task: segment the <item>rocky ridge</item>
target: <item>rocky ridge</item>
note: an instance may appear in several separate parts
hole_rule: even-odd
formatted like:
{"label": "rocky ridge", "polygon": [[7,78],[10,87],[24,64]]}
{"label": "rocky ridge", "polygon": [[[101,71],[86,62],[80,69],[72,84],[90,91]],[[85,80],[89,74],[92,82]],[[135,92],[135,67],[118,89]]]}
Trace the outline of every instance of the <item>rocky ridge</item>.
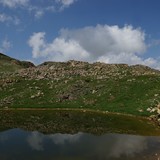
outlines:
{"label": "rocky ridge", "polygon": [[130,66],[126,64],[107,64],[98,62],[91,64],[87,62],[85,62],[70,60],[72,61],[64,62],[46,62],[36,67],[32,66],[24,69],[18,70],[14,73],[1,73],[1,78],[6,77],[6,75],[9,75],[9,77],[19,76],[28,79],[35,79],[39,80],[44,79],[53,79],[51,80],[58,79],[69,78],[69,79],[73,77],[90,77],[94,79],[109,79],[114,77],[116,79],[120,79],[125,77],[126,76],[130,76],[151,75],[160,75],[160,71],[152,69],[146,66],[140,65],[136,65]]}

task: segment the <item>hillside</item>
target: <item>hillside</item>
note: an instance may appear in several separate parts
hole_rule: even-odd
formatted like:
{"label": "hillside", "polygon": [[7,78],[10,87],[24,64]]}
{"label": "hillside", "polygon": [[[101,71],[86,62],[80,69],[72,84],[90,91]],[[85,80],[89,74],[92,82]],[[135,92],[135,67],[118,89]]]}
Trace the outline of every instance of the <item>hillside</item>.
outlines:
{"label": "hillside", "polygon": [[0,72],[11,72],[15,71],[19,69],[31,67],[35,67],[33,66],[35,65],[30,62],[24,61],[20,61],[5,55],[1,53],[0,54]]}
{"label": "hillside", "polygon": [[[86,62],[76,61],[72,61],[65,62],[46,62],[36,67],[32,67],[24,69],[16,70],[16,72],[4,72],[4,69],[0,70],[1,74],[0,75],[0,107],[3,108],[43,108],[73,108],[101,110],[108,112],[115,112],[146,116],[155,115],[159,112],[160,92],[160,71],[152,69],[146,66],[138,65],[130,66],[126,64],[111,64],[99,63],[99,62],[91,64]],[[0,64],[3,64],[4,59],[0,59]]]}

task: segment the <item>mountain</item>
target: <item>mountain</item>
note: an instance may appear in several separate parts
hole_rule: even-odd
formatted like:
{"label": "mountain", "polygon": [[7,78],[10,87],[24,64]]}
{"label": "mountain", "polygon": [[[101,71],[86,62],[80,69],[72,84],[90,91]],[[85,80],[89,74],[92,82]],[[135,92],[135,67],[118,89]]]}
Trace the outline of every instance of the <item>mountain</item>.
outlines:
{"label": "mountain", "polygon": [[[147,116],[154,115],[159,116],[160,111],[160,71],[141,65],[136,65],[130,66],[126,64],[107,64],[98,62],[91,64],[87,62],[76,61],[72,60],[67,62],[47,62],[35,67],[32,63],[19,61],[2,54],[1,53],[0,58],[1,69],[0,67],[0,107],[3,108],[65,108],[73,108],[102,110],[108,112],[115,112]],[[9,67],[5,68],[5,66],[12,66],[16,72],[4,72],[10,70]]]}
{"label": "mountain", "polygon": [[0,53],[0,72],[6,72],[10,71],[11,72],[15,71],[19,69],[25,68],[34,67],[34,64],[30,62],[24,61],[20,61],[16,59],[10,57],[4,54]]}

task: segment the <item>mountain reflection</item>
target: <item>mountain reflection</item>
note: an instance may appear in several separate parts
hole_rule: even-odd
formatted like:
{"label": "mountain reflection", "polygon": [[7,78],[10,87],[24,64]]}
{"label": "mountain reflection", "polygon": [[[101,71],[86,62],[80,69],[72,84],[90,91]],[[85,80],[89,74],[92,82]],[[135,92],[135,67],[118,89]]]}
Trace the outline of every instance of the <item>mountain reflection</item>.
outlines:
{"label": "mountain reflection", "polygon": [[95,160],[126,159],[147,159],[145,160],[159,158],[159,154],[158,152],[160,148],[160,138],[156,137],[147,137],[130,135],[110,134],[99,136],[83,133],[79,133],[71,135],[72,134],[58,134],[60,133],[55,134],[45,135],[36,131],[32,132],[28,132],[18,129],[13,129],[0,133],[0,159],[8,160],[13,159],[19,160],[20,159],[26,160],[28,159],[32,160],[38,159],[36,160],[47,159],[55,159],[59,160],[64,159],[78,159]]}

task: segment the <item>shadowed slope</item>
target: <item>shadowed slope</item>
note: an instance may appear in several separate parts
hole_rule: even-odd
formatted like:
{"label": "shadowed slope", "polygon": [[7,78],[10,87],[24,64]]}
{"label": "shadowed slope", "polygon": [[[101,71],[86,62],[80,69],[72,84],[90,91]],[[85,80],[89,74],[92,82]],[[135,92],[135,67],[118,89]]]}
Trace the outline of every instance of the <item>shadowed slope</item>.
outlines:
{"label": "shadowed slope", "polygon": [[0,72],[11,72],[15,71],[19,69],[25,68],[34,67],[34,64],[30,62],[24,61],[20,61],[16,59],[12,58],[1,53],[0,54]]}

